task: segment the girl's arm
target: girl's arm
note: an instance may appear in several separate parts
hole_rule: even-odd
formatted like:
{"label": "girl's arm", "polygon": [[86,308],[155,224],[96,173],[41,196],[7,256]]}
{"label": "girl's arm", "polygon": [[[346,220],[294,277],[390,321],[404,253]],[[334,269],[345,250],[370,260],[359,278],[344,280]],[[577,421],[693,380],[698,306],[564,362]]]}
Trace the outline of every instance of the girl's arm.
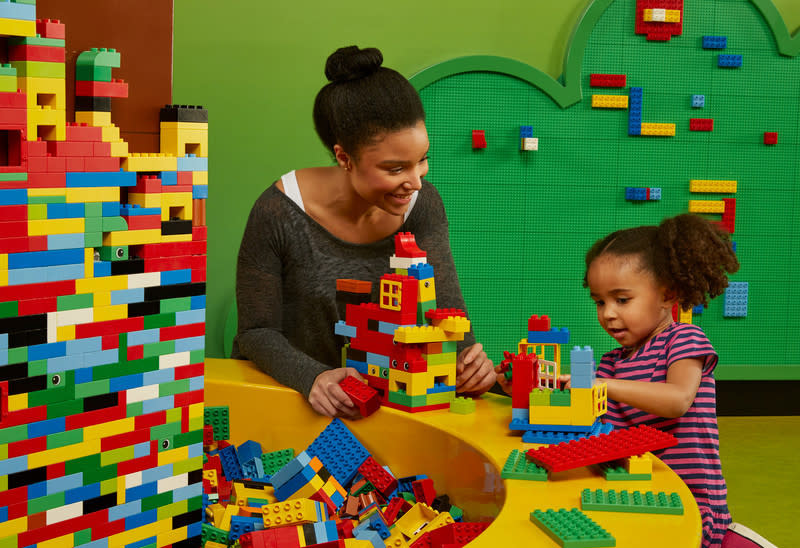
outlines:
{"label": "girl's arm", "polygon": [[648,413],[667,418],[676,418],[685,414],[694,401],[701,381],[703,366],[703,360],[695,358],[680,359],[668,367],[666,383],[655,383],[608,378],[597,378],[597,382],[603,381],[607,383],[608,397],[612,399],[640,409]]}

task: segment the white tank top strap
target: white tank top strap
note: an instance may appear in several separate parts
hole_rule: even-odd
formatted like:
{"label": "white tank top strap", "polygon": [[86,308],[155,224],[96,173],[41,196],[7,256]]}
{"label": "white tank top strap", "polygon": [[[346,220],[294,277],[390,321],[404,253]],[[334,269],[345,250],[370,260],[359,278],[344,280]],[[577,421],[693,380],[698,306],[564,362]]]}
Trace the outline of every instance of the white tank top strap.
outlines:
{"label": "white tank top strap", "polygon": [[407,210],[404,215],[403,219],[404,223],[408,218],[416,202],[419,195],[419,191],[418,191],[413,194]]}
{"label": "white tank top strap", "polygon": [[301,210],[305,211],[304,205],[297,180],[295,171],[294,170],[281,177],[285,195],[291,199]]}

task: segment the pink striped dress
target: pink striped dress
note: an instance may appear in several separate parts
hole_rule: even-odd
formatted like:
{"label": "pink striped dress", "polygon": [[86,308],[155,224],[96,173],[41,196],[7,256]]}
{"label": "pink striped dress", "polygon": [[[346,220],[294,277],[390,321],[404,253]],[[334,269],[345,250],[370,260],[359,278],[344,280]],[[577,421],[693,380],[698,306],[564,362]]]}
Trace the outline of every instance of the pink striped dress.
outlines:
{"label": "pink striped dress", "polygon": [[654,452],[684,480],[697,500],[703,523],[703,547],[720,546],[731,520],[726,500],[727,488],[721,470],[717,421],[715,381],[712,373],[718,361],[718,357],[706,335],[699,327],[691,324],[674,323],[650,340],[631,356],[626,356],[626,348],[618,348],[605,354],[598,368],[597,377],[664,383],[668,367],[677,360],[688,358],[701,358],[704,364],[700,386],[692,405],[683,416],[671,419],[660,417],[610,399],[604,421],[620,428],[646,424],[670,433],[680,440],[678,446]]}

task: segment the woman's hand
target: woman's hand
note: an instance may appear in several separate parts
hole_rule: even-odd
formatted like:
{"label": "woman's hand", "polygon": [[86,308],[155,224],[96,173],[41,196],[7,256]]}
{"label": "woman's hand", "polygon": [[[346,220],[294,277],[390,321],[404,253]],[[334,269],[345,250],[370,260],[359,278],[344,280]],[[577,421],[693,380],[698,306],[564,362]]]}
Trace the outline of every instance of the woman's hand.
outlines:
{"label": "woman's hand", "polygon": [[496,381],[507,395],[512,395],[512,381],[506,378],[505,374],[506,372],[505,368],[503,364],[498,364],[494,369],[496,377]]}
{"label": "woman's hand", "polygon": [[350,419],[359,419],[360,415],[358,409],[338,384],[346,377],[352,376],[363,382],[363,379],[355,368],[348,367],[328,370],[321,373],[317,376],[310,391],[308,400],[313,409],[319,414],[330,417],[340,417]]}
{"label": "woman's hand", "polygon": [[496,378],[492,361],[487,356],[483,349],[482,344],[477,343],[464,349],[457,358],[456,373],[456,390],[460,395],[478,396],[490,389],[495,383]]}

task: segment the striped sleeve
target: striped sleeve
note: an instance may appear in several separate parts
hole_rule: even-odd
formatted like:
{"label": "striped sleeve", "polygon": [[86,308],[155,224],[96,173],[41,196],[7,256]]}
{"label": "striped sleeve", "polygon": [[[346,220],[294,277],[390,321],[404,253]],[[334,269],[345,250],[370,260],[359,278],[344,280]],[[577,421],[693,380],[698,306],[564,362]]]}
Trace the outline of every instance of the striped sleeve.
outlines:
{"label": "striped sleeve", "polygon": [[667,358],[666,362],[668,367],[679,360],[693,358],[698,358],[703,360],[703,373],[707,375],[713,371],[717,364],[719,357],[705,334],[698,326],[690,324],[678,324],[676,329],[672,332],[671,339],[667,345]]}

